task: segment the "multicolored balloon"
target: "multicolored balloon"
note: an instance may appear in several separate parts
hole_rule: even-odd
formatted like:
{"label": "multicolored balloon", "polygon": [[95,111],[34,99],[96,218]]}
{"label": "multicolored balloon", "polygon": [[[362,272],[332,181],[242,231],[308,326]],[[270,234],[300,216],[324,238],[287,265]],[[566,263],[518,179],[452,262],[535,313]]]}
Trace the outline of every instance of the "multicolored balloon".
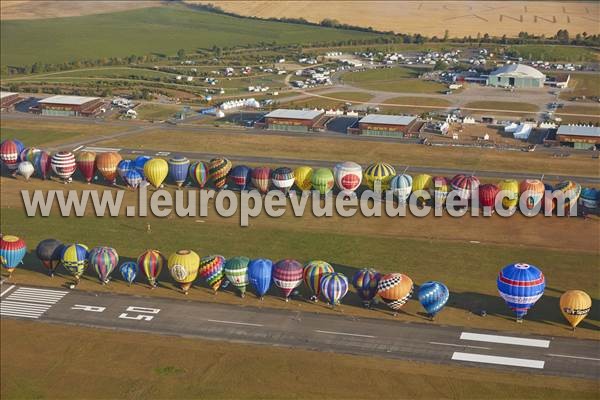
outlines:
{"label": "multicolored balloon", "polygon": [[57,176],[65,181],[69,181],[76,169],[76,161],[74,155],[70,152],[62,151],[53,155],[51,159],[51,165],[52,169]]}
{"label": "multicolored balloon", "polygon": [[17,169],[17,165],[19,158],[20,152],[19,147],[15,140],[7,139],[1,143],[0,148],[0,159],[5,166],[11,171],[15,171]]}
{"label": "multicolored balloon", "polygon": [[56,269],[61,261],[63,243],[58,240],[50,238],[52,239],[46,239],[41,241],[36,248],[36,254],[38,258],[42,263],[45,268],[47,269],[50,276],[53,276]]}
{"label": "multicolored balloon", "polygon": [[466,176],[468,175],[459,174],[452,179],[450,184],[453,191],[457,191],[459,198],[465,200],[471,200],[473,192],[478,190],[480,183],[478,178],[472,175]]}
{"label": "multicolored balloon", "polygon": [[232,162],[225,158],[215,158],[210,160],[209,165],[209,176],[213,184],[216,189],[220,189],[224,187],[227,181],[227,177],[232,167]]}
{"label": "multicolored balloon", "polygon": [[35,165],[36,160],[38,155],[41,151],[40,149],[33,147],[27,147],[20,152],[19,159],[21,161],[28,161],[34,165]]}
{"label": "multicolored balloon", "polygon": [[79,282],[80,278],[88,267],[88,247],[82,244],[71,244],[62,246],[61,262],[67,271],[75,278],[76,282]]}
{"label": "multicolored balloon", "polygon": [[120,154],[116,152],[104,152],[97,155],[96,160],[96,166],[101,175],[103,176],[106,181],[112,184],[115,184],[117,176],[117,168],[118,164],[123,160]]}
{"label": "multicolored balloon", "polygon": [[328,168],[319,168],[313,172],[311,180],[312,186],[316,191],[317,189],[322,196],[323,196],[330,192],[333,188],[334,184],[334,177],[332,171]]}
{"label": "multicolored balloon", "polygon": [[110,275],[117,266],[118,264],[119,257],[115,249],[110,247],[101,246],[92,248],[89,253],[88,258],[89,265],[93,267],[97,274],[101,283],[104,284],[108,283],[110,279]]}
{"label": "multicolored balloon", "polygon": [[291,259],[284,259],[277,262],[274,267],[273,274],[273,282],[281,291],[286,301],[289,301],[289,297],[293,291],[295,289],[302,283],[303,277],[303,267],[298,261]]}
{"label": "multicolored balloon", "polygon": [[[396,174],[394,167],[387,163],[383,162],[378,162],[371,165],[365,169],[364,174],[364,180],[369,189],[375,191],[382,192],[388,189],[391,181]],[[379,183],[380,187],[377,191],[376,184]]]}
{"label": "multicolored balloon", "polygon": [[47,151],[41,150],[37,155],[36,159],[35,166],[39,174],[44,180],[48,177],[51,170],[51,155]]}
{"label": "multicolored balloon", "polygon": [[271,176],[273,185],[284,193],[287,194],[295,182],[294,172],[291,168],[287,167],[279,167],[272,171],[272,175]]}
{"label": "multicolored balloon", "polygon": [[252,184],[260,193],[264,194],[268,192],[270,183],[271,169],[267,167],[256,167],[251,172],[251,180]]}
{"label": "multicolored balloon", "polygon": [[413,283],[412,279],[405,275],[400,273],[392,273],[383,275],[379,281],[377,293],[388,306],[393,310],[398,311],[408,300],[412,294],[413,290]]}
{"label": "multicolored balloon", "polygon": [[187,177],[190,165],[190,161],[185,157],[179,156],[171,158],[168,162],[169,166],[169,172],[171,179],[175,182],[178,187],[180,187],[184,184]]}
{"label": "multicolored balloon", "polygon": [[147,250],[138,257],[137,262],[139,269],[143,271],[148,280],[149,284],[154,288],[158,286],[158,278],[161,272],[163,267],[167,262],[166,258],[160,251],[156,250]]}
{"label": "multicolored balloon", "polygon": [[245,297],[246,288],[249,282],[248,273],[248,266],[251,260],[247,257],[237,256],[231,258],[226,261],[224,268],[224,273],[226,277],[231,284],[238,289],[242,298]]}
{"label": "multicolored balloon", "polygon": [[250,262],[248,266],[248,275],[249,281],[255,289],[257,296],[262,300],[264,296],[270,288],[272,277],[273,264],[271,260],[265,259],[255,259]]}
{"label": "multicolored balloon", "polygon": [[224,257],[219,255],[212,255],[201,258],[199,266],[199,274],[202,279],[205,279],[208,284],[213,290],[216,293],[220,287],[224,279],[224,266],[226,261]]}
{"label": "multicolored balloon", "polygon": [[149,183],[153,185],[157,189],[162,185],[168,174],[168,170],[169,170],[167,161],[161,158],[153,158],[144,163],[144,174]]}
{"label": "multicolored balloon", "polygon": [[251,180],[251,169],[247,166],[243,165],[239,165],[232,168],[229,176],[230,186],[234,189],[242,191],[246,190],[246,189],[249,184]]}
{"label": "multicolored balloon", "polygon": [[322,296],[326,299],[328,303],[334,306],[339,303],[348,292],[348,280],[346,276],[340,273],[335,272],[324,275],[321,281],[321,292]]}
{"label": "multicolored balloon", "polygon": [[324,261],[320,260],[314,260],[309,262],[304,266],[303,271],[303,281],[313,294],[311,298],[313,301],[317,301],[321,288],[321,280],[324,275],[334,272],[334,268],[328,263]]}
{"label": "multicolored balloon", "polygon": [[417,296],[420,303],[432,319],[446,304],[449,298],[449,290],[443,283],[435,281],[429,281],[422,284],[419,288]]}
{"label": "multicolored balloon", "polygon": [[557,185],[554,189],[560,191],[564,198],[564,210],[566,211],[571,209],[578,201],[579,197],[581,193],[581,187],[578,183],[571,181],[563,181]]}
{"label": "multicolored balloon", "polygon": [[592,302],[591,298],[586,292],[579,290],[569,290],[561,295],[559,303],[562,314],[572,327],[574,329],[581,321],[585,319],[591,310]]}
{"label": "multicolored balloon", "polygon": [[187,250],[179,250],[169,256],[168,263],[169,272],[173,278],[180,286],[183,292],[187,295],[190,287],[197,276],[200,262],[200,257],[195,251],[185,249]]}
{"label": "multicolored balloon", "polygon": [[520,183],[519,188],[519,195],[521,196],[526,195],[525,205],[528,211],[537,208],[539,204],[541,206],[545,191],[544,183],[541,180],[535,179],[526,179]]}
{"label": "multicolored balloon", "polygon": [[413,180],[411,176],[406,174],[401,174],[393,177],[390,182],[390,189],[400,204],[403,204],[407,202],[409,198],[412,191],[412,184]]}
{"label": "multicolored balloon", "polygon": [[347,161],[342,163],[336,164],[333,171],[336,184],[338,188],[344,195],[349,196],[353,194],[361,185],[363,173],[362,172],[362,167],[356,163],[351,161]]}
{"label": "multicolored balloon", "polygon": [[500,295],[515,313],[519,322],[543,294],[545,287],[545,278],[541,270],[535,266],[524,263],[517,263],[515,264],[510,264],[503,268],[500,272],[497,279],[497,287]]}
{"label": "multicolored balloon", "polygon": [[313,169],[308,166],[302,166],[294,169],[295,182],[296,186],[302,191],[307,191],[311,190],[312,186],[312,179]]}
{"label": "multicolored balloon", "polygon": [[138,271],[138,267],[136,262],[132,261],[129,261],[122,264],[119,269],[121,274],[123,278],[128,284],[128,286],[132,286],[130,285],[135,281]]}
{"label": "multicolored balloon", "polygon": [[35,171],[35,169],[32,163],[28,161],[20,161],[18,165],[17,171],[20,175],[24,177],[26,181],[28,181]]}
{"label": "multicolored balloon", "polygon": [[364,307],[369,307],[378,290],[378,285],[381,278],[381,274],[370,268],[363,268],[355,273],[353,277],[352,283],[363,303]]}
{"label": "multicolored balloon", "polygon": [[27,251],[25,241],[18,237],[13,235],[5,235],[0,238],[0,265],[7,270],[10,276],[14,270],[22,261]]}
{"label": "multicolored balloon", "polygon": [[200,161],[196,161],[191,164],[189,170],[189,174],[191,178],[200,188],[204,188],[208,180],[209,174],[208,167],[204,162]]}
{"label": "multicolored balloon", "polygon": [[91,151],[82,151],[77,154],[76,159],[77,168],[81,173],[89,185],[96,174],[96,153]]}
{"label": "multicolored balloon", "polygon": [[130,170],[126,172],[124,177],[123,178],[128,187],[134,189],[138,188],[141,183],[143,180],[143,176],[135,169],[130,169]]}

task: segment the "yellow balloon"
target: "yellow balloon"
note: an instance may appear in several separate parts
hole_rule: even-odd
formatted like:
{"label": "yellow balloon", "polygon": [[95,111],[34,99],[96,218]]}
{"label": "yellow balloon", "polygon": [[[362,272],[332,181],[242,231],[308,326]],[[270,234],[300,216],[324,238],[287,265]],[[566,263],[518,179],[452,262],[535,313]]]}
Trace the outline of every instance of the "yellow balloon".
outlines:
{"label": "yellow balloon", "polygon": [[427,174],[420,174],[415,176],[414,175],[412,187],[413,192],[421,190],[428,191],[431,187],[432,189],[432,176]]}
{"label": "yellow balloon", "polygon": [[507,179],[501,181],[498,185],[500,191],[506,191],[510,193],[509,197],[504,197],[502,203],[505,208],[513,208],[517,206],[519,201],[519,184],[516,180],[512,179]]}
{"label": "yellow balloon", "polygon": [[379,182],[380,184],[380,189],[378,190],[384,191],[388,189],[390,182],[396,174],[396,172],[393,166],[387,163],[383,162],[380,162],[369,165],[365,170],[363,174],[364,181],[368,187],[372,190],[377,190],[376,183]]}
{"label": "yellow balloon", "polygon": [[579,290],[569,290],[561,295],[559,303],[561,311],[563,315],[574,329],[589,313],[592,303],[590,296],[586,292]]}
{"label": "yellow balloon", "polygon": [[308,166],[302,166],[295,169],[294,172],[296,186],[303,191],[311,190],[312,186],[312,179],[313,169]]}
{"label": "yellow balloon", "polygon": [[181,288],[186,294],[192,283],[197,277],[200,260],[199,254],[191,250],[179,250],[169,256],[168,261],[168,265],[169,271],[174,280],[179,283]]}
{"label": "yellow balloon", "polygon": [[153,185],[155,188],[159,188],[168,175],[168,164],[166,160],[159,158],[153,158],[145,163],[144,168],[144,174],[149,183]]}

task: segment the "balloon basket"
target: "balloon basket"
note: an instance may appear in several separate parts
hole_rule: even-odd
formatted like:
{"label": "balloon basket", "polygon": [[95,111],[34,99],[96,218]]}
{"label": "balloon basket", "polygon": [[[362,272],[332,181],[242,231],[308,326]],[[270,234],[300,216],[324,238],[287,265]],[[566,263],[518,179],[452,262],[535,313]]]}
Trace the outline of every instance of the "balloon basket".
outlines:
{"label": "balloon basket", "polygon": [[523,323],[523,319],[521,318],[517,318],[516,321],[516,323],[522,324]]}
{"label": "balloon basket", "polygon": [[286,304],[288,301],[289,303],[289,299],[287,296],[285,299]]}
{"label": "balloon basket", "polygon": [[245,293],[241,293],[241,298],[244,298],[245,297]]}
{"label": "balloon basket", "polygon": [[260,301],[263,301],[264,300],[264,296],[260,296]]}

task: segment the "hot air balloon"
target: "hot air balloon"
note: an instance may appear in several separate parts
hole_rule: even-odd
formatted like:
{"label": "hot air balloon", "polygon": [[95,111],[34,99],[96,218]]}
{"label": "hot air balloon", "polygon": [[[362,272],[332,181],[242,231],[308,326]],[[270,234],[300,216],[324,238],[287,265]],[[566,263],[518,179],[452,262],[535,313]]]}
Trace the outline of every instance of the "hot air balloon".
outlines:
{"label": "hot air balloon", "polygon": [[[537,207],[537,205],[541,203],[544,196],[545,188],[544,184],[541,180],[535,179],[526,179],[520,183],[519,188],[519,195],[521,196],[526,195],[525,205],[527,210],[531,210]],[[526,212],[527,214],[526,210],[522,210]]]}
{"label": "hot air balloon", "polygon": [[22,261],[27,251],[25,241],[16,236],[10,235],[5,235],[0,238],[0,265],[7,270],[9,274],[9,279],[14,270]]}
{"label": "hot air balloon", "polygon": [[41,177],[45,180],[48,176],[51,170],[51,158],[50,153],[43,150],[41,150],[36,157],[35,167]]}
{"label": "hot air balloon", "polygon": [[208,284],[213,290],[216,294],[222,283],[224,278],[224,273],[225,257],[218,255],[213,255],[204,257],[200,260],[199,269],[199,274],[201,278],[205,279]]}
{"label": "hot air balloon", "polygon": [[556,206],[556,200],[546,195],[550,193],[550,194],[554,192],[554,188],[549,184],[548,183],[544,183],[544,200],[543,198],[545,212],[549,213],[553,213],[552,212]]}
{"label": "hot air balloon", "polygon": [[152,159],[154,157],[142,155],[137,157],[133,160],[133,168],[139,172],[142,176],[145,176],[145,165],[148,161]]}
{"label": "hot air balloon", "polygon": [[413,181],[412,188],[413,192],[422,190],[423,191],[429,191],[431,187],[432,183],[432,176],[427,174],[419,174],[413,177]]}
{"label": "hot air balloon", "polygon": [[61,262],[67,271],[72,274],[75,279],[75,283],[69,286],[73,289],[80,280],[80,278],[88,267],[88,247],[82,244],[69,244],[62,247]]}
{"label": "hot air balloon", "polygon": [[347,161],[336,165],[335,166],[333,172],[334,174],[335,182],[340,191],[346,196],[351,196],[359,187],[362,181],[362,167],[356,163],[351,161]]}
{"label": "hot air balloon", "polygon": [[126,174],[130,171],[135,169],[134,160],[124,159],[118,163],[117,168],[117,173],[120,178],[127,183],[125,179]]}
{"label": "hot air balloon", "polygon": [[18,165],[18,170],[17,168],[18,173],[24,177],[27,181],[32,176],[35,170],[34,167],[31,162],[27,161],[21,161]]}
{"label": "hot air balloon", "polygon": [[490,211],[490,215],[494,213],[495,209],[495,204],[496,198],[500,190],[497,185],[493,184],[484,184],[479,186],[478,191],[479,189],[479,199],[480,205],[485,211],[488,207]]}
{"label": "hot air balloon", "polygon": [[216,189],[220,189],[224,187],[227,181],[227,177],[232,167],[232,162],[225,158],[215,158],[210,160],[209,165],[209,176],[213,184]]}
{"label": "hot air balloon", "polygon": [[163,267],[167,262],[166,258],[164,256],[160,251],[156,250],[147,250],[138,257],[137,262],[139,269],[143,271],[148,280],[148,281],[152,288],[158,287],[158,278],[161,272]]}
{"label": "hot air balloon", "polygon": [[379,192],[383,192],[389,188],[389,184],[392,179],[396,174],[395,169],[389,164],[383,162],[379,162],[371,165],[365,169],[364,174],[364,178],[365,182],[369,189],[376,191],[376,183],[380,183],[380,187]]}
{"label": "hot air balloon", "polygon": [[449,290],[443,283],[435,281],[429,281],[424,283],[419,287],[418,296],[419,301],[430,317],[433,321],[434,316],[445,306],[449,298]]}
{"label": "hot air balloon", "polygon": [[88,184],[92,181],[96,173],[96,153],[89,151],[83,151],[78,153],[76,157],[76,161],[77,167],[81,173]]}
{"label": "hot air balloon", "polygon": [[224,273],[227,279],[233,286],[237,288],[240,293],[242,298],[245,297],[246,287],[248,284],[248,266],[251,260],[247,257],[237,256],[227,260],[224,267]]}
{"label": "hot air balloon", "polygon": [[164,159],[160,158],[154,158],[144,163],[144,175],[150,184],[151,184],[158,189],[162,184],[167,176],[168,172],[168,163]]}
{"label": "hot air balloon", "polygon": [[7,167],[11,171],[16,171],[20,152],[18,144],[13,140],[7,139],[1,143],[0,148],[0,159]]}
{"label": "hot air balloon", "polygon": [[[12,139],[12,141],[16,144],[17,148],[18,155],[19,158],[22,151],[25,149],[24,143],[17,139]],[[17,161],[21,161],[18,157]]]}
{"label": "hot air balloon", "polygon": [[390,182],[390,188],[393,194],[397,199],[400,204],[406,203],[407,202],[412,190],[412,184],[413,180],[411,176],[406,174],[402,174],[394,176]]}
{"label": "hot air balloon", "polygon": [[169,159],[169,172],[171,179],[175,182],[178,187],[180,187],[184,184],[188,174],[190,163],[190,161],[185,157],[180,156]]}
{"label": "hot air balloon", "polygon": [[51,161],[51,165],[52,169],[56,175],[66,183],[71,180],[71,176],[72,176],[76,169],[76,161],[74,155],[70,152],[58,152],[52,156]]}
{"label": "hot air balloon", "polygon": [[92,266],[98,275],[100,281],[103,285],[109,282],[111,274],[118,264],[119,257],[115,249],[110,247],[101,246],[92,248],[89,253],[88,258],[89,265]]}
{"label": "hot air balloon", "polygon": [[564,198],[564,210],[567,211],[578,202],[579,197],[581,193],[581,186],[575,182],[571,181],[565,181],[558,184],[554,189],[559,190],[562,194]]}
{"label": "hot air balloon", "polygon": [[448,194],[450,191],[450,183],[446,177],[440,176],[433,177],[429,192],[432,195],[435,207],[441,207],[445,204]]}
{"label": "hot air balloon", "polygon": [[242,191],[246,190],[246,189],[249,184],[251,180],[251,170],[248,166],[242,165],[233,167],[231,171],[229,176],[230,186],[234,189]]}
{"label": "hot air balloon", "polygon": [[341,273],[334,272],[324,275],[321,281],[321,293],[322,295],[332,307],[339,303],[343,297],[347,294],[348,290],[348,279]]}
{"label": "hot air balloon", "polygon": [[36,161],[37,157],[41,150],[37,148],[33,147],[27,147],[20,152],[19,159],[21,161],[28,161],[33,164],[34,166]]}
{"label": "hot air balloon", "polygon": [[105,180],[111,184],[115,184],[117,175],[117,167],[122,158],[120,154],[116,152],[104,152],[99,154],[96,158],[96,165],[98,170]]}
{"label": "hot air balloon", "polygon": [[584,188],[581,192],[580,199],[580,203],[586,208],[592,210],[598,208],[598,201],[600,198],[600,191],[594,188]]}
{"label": "hot air balloon", "polygon": [[312,186],[312,180],[313,168],[306,166],[302,166],[294,169],[295,182],[296,186],[302,191],[307,191],[311,190]]}
{"label": "hot air balloon", "polygon": [[61,261],[63,243],[55,239],[46,239],[41,241],[38,245],[36,249],[36,254],[38,258],[42,262],[43,266],[47,269],[50,276],[54,276],[54,272]]}
{"label": "hot air balloon", "polygon": [[330,192],[333,188],[334,184],[334,177],[332,171],[328,168],[319,168],[313,172],[311,180],[313,188],[318,191],[323,196]]}
{"label": "hot air balloon", "polygon": [[284,259],[277,262],[274,267],[273,274],[273,281],[276,286],[279,287],[286,301],[289,301],[289,297],[295,288],[296,288],[302,283],[303,277],[303,267],[298,261],[291,259]]}
{"label": "hot air balloon", "polygon": [[303,273],[303,279],[305,284],[312,292],[311,300],[317,301],[320,293],[320,285],[322,277],[326,274],[333,273],[334,269],[330,264],[324,261],[318,260],[314,260],[309,262],[304,266]]}
{"label": "hot air balloon", "polygon": [[572,327],[574,329],[589,314],[592,305],[592,301],[590,297],[586,292],[579,290],[569,290],[561,295],[559,303],[561,311],[563,315]]}
{"label": "hot air balloon", "polygon": [[272,171],[272,182],[275,187],[280,190],[287,195],[290,189],[294,185],[295,179],[294,172],[291,168],[287,167],[279,167]]}
{"label": "hot air balloon", "polygon": [[500,272],[497,279],[497,285],[500,296],[504,299],[508,306],[515,312],[518,322],[522,321],[523,316],[527,314],[528,310],[532,307],[543,294],[545,286],[545,278],[541,270],[532,265],[524,263],[518,263],[514,264],[510,264],[503,268]]}
{"label": "hot air balloon", "polygon": [[382,276],[379,281],[377,293],[382,299],[392,310],[397,311],[407,302],[413,291],[413,281],[406,275],[399,273],[391,273]]}
{"label": "hot air balloon", "polygon": [[204,188],[208,180],[209,174],[208,167],[204,162],[200,161],[196,161],[191,164],[189,170],[189,174],[191,178],[200,188]]}
{"label": "hot air balloon", "polygon": [[381,276],[378,272],[373,269],[367,268],[363,268],[355,273],[353,277],[352,283],[363,303],[364,307],[369,307],[373,299],[377,293],[378,288],[378,284],[381,278]]}
{"label": "hot air balloon", "polygon": [[126,172],[124,177],[123,178],[123,179],[129,188],[135,189],[140,185],[143,180],[143,176],[135,169],[130,169],[130,170]]}
{"label": "hot air balloon", "polygon": [[270,181],[271,169],[267,167],[256,167],[251,172],[251,180],[252,184],[260,193],[264,194],[268,192],[269,188]]}
{"label": "hot air balloon", "polygon": [[199,255],[195,252],[191,250],[178,250],[178,251],[170,255],[168,261],[168,265],[169,271],[174,280],[178,282],[183,292],[187,295],[190,287],[197,276],[200,259]]}
{"label": "hot air balloon", "polygon": [[128,284],[129,287],[134,282],[138,272],[138,267],[136,263],[137,262],[129,261],[122,264],[119,269],[121,274],[123,278]]}
{"label": "hot air balloon", "polygon": [[249,263],[247,272],[249,281],[255,289],[258,297],[262,300],[269,289],[271,283],[273,264],[271,260],[265,259],[255,259]]}
{"label": "hot air balloon", "polygon": [[458,192],[458,196],[462,199],[471,200],[473,191],[477,191],[480,183],[478,178],[472,175],[469,176],[460,174],[455,176],[451,181],[451,186],[452,190]]}
{"label": "hot air balloon", "polygon": [[508,192],[508,197],[504,197],[502,200],[503,207],[510,210],[517,207],[519,199],[519,185],[517,181],[513,179],[506,179],[499,182],[498,186],[501,192],[502,191]]}

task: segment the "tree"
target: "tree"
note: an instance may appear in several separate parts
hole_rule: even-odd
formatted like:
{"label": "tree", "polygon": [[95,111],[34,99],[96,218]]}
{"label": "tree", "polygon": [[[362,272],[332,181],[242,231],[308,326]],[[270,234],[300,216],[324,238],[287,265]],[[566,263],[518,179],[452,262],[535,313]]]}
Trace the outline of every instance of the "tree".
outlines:
{"label": "tree", "polygon": [[444,33],[443,40],[445,43],[449,38],[449,31],[447,28]]}
{"label": "tree", "polygon": [[184,49],[182,48],[177,51],[177,57],[181,60],[185,58],[185,54],[186,54]]}
{"label": "tree", "polygon": [[441,60],[437,60],[434,66],[434,70],[437,71],[442,71],[447,70],[448,66],[445,62]]}

